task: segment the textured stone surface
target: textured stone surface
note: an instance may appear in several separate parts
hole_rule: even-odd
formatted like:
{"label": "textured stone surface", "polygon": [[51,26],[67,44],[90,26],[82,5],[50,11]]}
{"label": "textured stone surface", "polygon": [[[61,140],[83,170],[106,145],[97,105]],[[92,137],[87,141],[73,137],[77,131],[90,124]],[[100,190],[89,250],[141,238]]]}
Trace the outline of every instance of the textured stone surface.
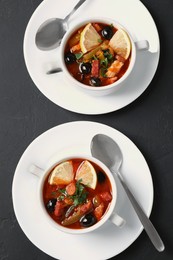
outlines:
{"label": "textured stone surface", "polygon": [[96,121],[107,124],[121,131],[134,141],[144,155],[148,163],[151,170],[155,189],[155,197],[153,210],[151,215],[151,219],[162,236],[166,246],[166,251],[160,254],[154,250],[144,231],[133,245],[124,252],[113,259],[120,260],[144,260],[148,259],[163,260],[169,260],[173,259],[173,249],[172,245],[173,237],[173,205],[172,201],[173,195],[173,172],[172,168],[173,156],[173,48],[173,33],[172,29],[173,17],[173,0],[141,0],[151,12],[156,22],[159,31],[161,42],[161,57],[159,67],[155,76],[150,86],[141,97],[127,107],[117,112],[99,116],[94,116],[81,115],[66,111],[55,105],[44,97],[34,85],[27,72],[24,62],[22,49],[24,32],[29,19],[33,12],[42,0],[0,0],[0,260],[51,260],[52,258],[43,253],[30,242],[22,231],[18,224],[14,214],[12,205],[11,188],[14,171],[17,164],[23,152],[32,140],[46,130],[56,125],[66,122],[78,120],[87,120]]}

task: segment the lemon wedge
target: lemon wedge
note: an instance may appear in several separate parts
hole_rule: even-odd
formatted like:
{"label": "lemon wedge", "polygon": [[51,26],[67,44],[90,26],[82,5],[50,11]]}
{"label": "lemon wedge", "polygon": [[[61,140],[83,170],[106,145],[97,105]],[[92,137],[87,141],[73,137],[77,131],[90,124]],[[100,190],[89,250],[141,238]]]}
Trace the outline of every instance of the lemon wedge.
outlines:
{"label": "lemon wedge", "polygon": [[118,29],[111,39],[109,43],[109,44],[113,49],[116,53],[125,59],[128,59],[129,56],[131,51],[131,41],[127,33],[122,29]]}
{"label": "lemon wedge", "polygon": [[56,185],[63,184],[65,185],[71,183],[74,178],[73,166],[71,161],[65,161],[56,166],[51,173],[50,177],[49,175],[49,180],[48,180],[51,185],[55,184]]}
{"label": "lemon wedge", "polygon": [[85,53],[89,51],[98,46],[101,42],[101,38],[97,31],[95,29],[92,25],[91,23],[90,23],[86,25],[83,30],[80,37],[80,44],[82,52]]}
{"label": "lemon wedge", "polygon": [[81,180],[81,183],[93,189],[95,189],[97,184],[97,175],[95,170],[93,166],[89,161],[86,160],[82,162],[79,166],[77,170],[75,178],[77,181]]}

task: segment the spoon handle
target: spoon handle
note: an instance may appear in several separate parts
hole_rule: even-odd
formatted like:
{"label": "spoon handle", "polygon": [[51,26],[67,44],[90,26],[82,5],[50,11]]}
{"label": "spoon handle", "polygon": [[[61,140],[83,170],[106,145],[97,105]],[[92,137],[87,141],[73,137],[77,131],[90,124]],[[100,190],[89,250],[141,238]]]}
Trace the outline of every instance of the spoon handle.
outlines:
{"label": "spoon handle", "polygon": [[158,233],[149,219],[140,206],[133,195],[124,181],[120,173],[118,171],[117,173],[118,179],[119,179],[129,199],[132,204],[134,209],[140,220],[143,226],[151,241],[155,247],[159,252],[162,252],[165,248],[165,247]]}
{"label": "spoon handle", "polygon": [[65,20],[67,22],[74,12],[87,0],[80,0],[75,6],[71,12],[64,18],[64,22]]}

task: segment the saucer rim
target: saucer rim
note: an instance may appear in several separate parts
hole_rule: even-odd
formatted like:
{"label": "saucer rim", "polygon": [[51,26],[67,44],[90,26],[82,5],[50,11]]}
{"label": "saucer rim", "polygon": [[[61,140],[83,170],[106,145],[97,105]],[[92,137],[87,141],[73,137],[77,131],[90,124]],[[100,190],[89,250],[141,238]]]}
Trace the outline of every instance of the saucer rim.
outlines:
{"label": "saucer rim", "polygon": [[[87,121],[73,121],[75,122],[71,122],[59,125],[52,128],[43,133],[31,142],[31,143],[26,149],[20,159],[16,168],[13,181],[12,190],[13,205],[16,217],[21,228],[25,234],[29,239],[32,243],[44,252],[49,255],[56,258],[58,256],[54,254],[49,252],[44,248],[40,248],[40,247],[39,243],[37,243],[33,242],[34,239],[28,235],[23,224],[23,222],[18,215],[16,204],[16,202],[14,198],[15,196],[15,192],[16,178],[18,170],[20,167],[21,161],[25,159],[24,158],[27,153],[32,147],[34,145],[39,141],[45,138],[45,136],[51,134],[55,131],[55,132],[62,128],[71,126],[71,125],[79,127],[82,125],[86,127],[86,125],[96,127],[96,126],[112,132],[112,130],[115,135],[117,134],[121,136],[130,142],[134,148],[135,150],[136,148],[138,152],[143,159],[145,164],[148,169],[151,188],[150,191],[150,201],[146,202],[148,203],[148,209],[146,209],[146,213],[148,217],[150,216],[153,204],[153,200],[154,196],[153,191],[153,183],[151,174],[147,163],[144,157],[140,151],[134,143],[126,136],[119,131],[109,126],[100,123]],[[140,225],[140,227],[136,233],[135,231],[135,235],[121,251],[121,249],[113,255],[107,255],[107,259],[108,257],[110,258],[116,255],[117,255],[127,249],[138,237],[141,233],[143,229],[142,225]],[[87,233],[83,235],[87,235]],[[66,259],[68,258],[64,258],[62,259]]]}

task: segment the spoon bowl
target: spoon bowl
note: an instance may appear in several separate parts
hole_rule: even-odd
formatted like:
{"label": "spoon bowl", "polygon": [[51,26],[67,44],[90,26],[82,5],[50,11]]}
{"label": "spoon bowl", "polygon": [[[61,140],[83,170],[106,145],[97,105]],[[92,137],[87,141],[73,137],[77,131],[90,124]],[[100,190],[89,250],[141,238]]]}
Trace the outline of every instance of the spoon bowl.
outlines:
{"label": "spoon bowl", "polygon": [[62,39],[68,28],[68,21],[69,19],[72,15],[86,0],[80,0],[75,6],[71,12],[63,19],[59,18],[52,18],[45,21],[39,28],[36,34],[35,39],[36,46],[41,50],[46,51],[51,50],[57,48],[60,44]]}
{"label": "spoon bowl", "polygon": [[108,136],[101,134],[97,134],[92,138],[91,145],[91,154],[96,158],[103,162],[110,170],[113,174],[116,174],[130,201],[143,226],[151,241],[155,247],[159,252],[163,251],[165,247],[158,233],[149,219],[137,201],[132,193],[129,189],[123,177],[120,172],[120,168],[122,164],[123,160],[123,155],[118,145],[113,139]]}
{"label": "spoon bowl", "polygon": [[57,18],[51,18],[44,22],[39,28],[36,35],[35,40],[36,46],[41,50],[50,50],[56,48],[60,45],[62,39],[68,28],[67,23],[65,23],[63,19]]}
{"label": "spoon bowl", "polygon": [[[99,135],[94,136],[92,140],[91,147],[92,154],[105,164],[110,170],[113,169],[117,171],[118,171],[123,161],[123,158],[122,153],[118,145],[116,144],[115,146],[115,142],[110,138],[102,134],[97,134]],[[103,156],[104,155],[106,156]]]}

